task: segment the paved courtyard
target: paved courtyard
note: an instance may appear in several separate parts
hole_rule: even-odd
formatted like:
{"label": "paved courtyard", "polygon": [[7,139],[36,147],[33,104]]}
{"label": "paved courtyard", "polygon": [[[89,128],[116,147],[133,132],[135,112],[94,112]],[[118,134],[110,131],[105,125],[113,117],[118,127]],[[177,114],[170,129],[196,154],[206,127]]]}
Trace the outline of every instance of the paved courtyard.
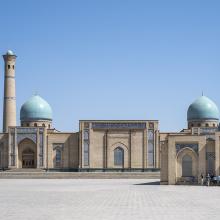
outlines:
{"label": "paved courtyard", "polygon": [[62,219],[97,220],[152,219],[175,219],[179,220],[184,219],[220,219],[220,187],[181,186],[166,186],[152,185],[150,180],[79,180],[76,179],[72,180],[0,180],[0,219],[5,220],[37,220],[46,219],[51,220]]}

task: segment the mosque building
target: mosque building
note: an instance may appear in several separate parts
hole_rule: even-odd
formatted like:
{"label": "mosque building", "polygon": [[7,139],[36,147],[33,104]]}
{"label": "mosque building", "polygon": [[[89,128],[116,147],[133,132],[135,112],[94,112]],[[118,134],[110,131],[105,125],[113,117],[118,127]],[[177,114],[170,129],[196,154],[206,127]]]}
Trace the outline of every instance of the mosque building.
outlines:
{"label": "mosque building", "polygon": [[49,170],[90,171],[118,171],[122,170],[135,171],[159,170],[160,162],[158,120],[126,120],[121,121],[117,120],[113,121],[103,120],[79,120],[79,132],[61,132],[56,130],[53,126],[53,115],[51,106],[43,98],[38,95],[33,96],[23,104],[20,110],[20,126],[16,126],[16,102],[15,73],[16,55],[10,50],[3,56],[5,64],[3,120],[3,133],[0,133],[0,168],[5,169],[15,169],[32,168]]}
{"label": "mosque building", "polygon": [[3,133],[0,133],[0,169],[14,169],[33,168],[45,170],[92,171],[141,171],[143,172],[160,170],[161,178],[161,184],[180,184],[192,179],[196,182],[201,182],[200,176],[209,173],[215,175],[220,175],[220,143],[219,120],[219,112],[218,108],[214,102],[206,96],[202,96],[190,105],[187,112],[188,128],[184,129],[180,132],[159,132],[159,120],[79,120],[79,132],[60,132],[53,127],[53,114],[51,106],[43,98],[38,95],[33,96],[23,104],[20,110],[20,126],[16,126],[16,102],[15,73],[16,55],[11,51],[9,51],[3,56],[5,64],[4,91],[3,120]]}
{"label": "mosque building", "polygon": [[187,114],[188,125],[188,129],[184,129],[180,132],[176,133],[160,133],[161,164],[161,184],[180,184],[192,181],[196,183],[201,182],[201,176],[202,174],[205,178],[207,174],[219,176],[220,174],[220,148],[219,115],[219,111],[217,106],[212,100],[205,96],[202,96],[189,106]]}

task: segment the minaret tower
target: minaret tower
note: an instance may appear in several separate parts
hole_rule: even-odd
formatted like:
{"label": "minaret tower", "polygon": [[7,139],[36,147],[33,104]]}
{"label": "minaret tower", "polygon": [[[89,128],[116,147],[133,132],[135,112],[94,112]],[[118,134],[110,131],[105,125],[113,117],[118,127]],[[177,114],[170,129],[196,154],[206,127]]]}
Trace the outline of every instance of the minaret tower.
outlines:
{"label": "minaret tower", "polygon": [[5,55],[3,55],[4,60],[5,64],[5,69],[4,88],[4,100],[3,119],[3,132],[8,132],[8,127],[11,126],[16,126],[16,98],[15,79],[15,67],[16,57],[17,57],[13,52],[9,50]]}

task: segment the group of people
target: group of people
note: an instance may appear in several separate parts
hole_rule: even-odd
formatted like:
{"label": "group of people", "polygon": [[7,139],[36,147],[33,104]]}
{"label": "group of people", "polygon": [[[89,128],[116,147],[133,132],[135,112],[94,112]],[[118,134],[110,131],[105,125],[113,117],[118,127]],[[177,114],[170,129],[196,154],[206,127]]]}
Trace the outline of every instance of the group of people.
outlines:
{"label": "group of people", "polygon": [[201,177],[201,184],[203,187],[204,184],[208,186],[210,186],[211,181],[213,180],[214,176],[213,174],[209,174],[209,172],[204,180],[204,177],[202,173],[200,177]]}

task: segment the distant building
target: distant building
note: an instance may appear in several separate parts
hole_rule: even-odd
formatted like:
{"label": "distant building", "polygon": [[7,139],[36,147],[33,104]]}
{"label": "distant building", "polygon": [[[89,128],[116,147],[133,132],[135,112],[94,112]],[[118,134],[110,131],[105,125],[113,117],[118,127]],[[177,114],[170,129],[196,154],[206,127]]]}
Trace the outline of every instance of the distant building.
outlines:
{"label": "distant building", "polygon": [[218,108],[214,102],[205,96],[202,96],[189,106],[187,114],[188,128],[176,133],[160,133],[161,162],[161,184],[179,184],[189,182],[201,182],[201,176],[202,174],[205,178],[208,173],[211,175],[220,175],[220,146],[219,117],[219,112]]}
{"label": "distant building", "polygon": [[96,170],[128,170],[133,171],[138,170],[143,171],[160,167],[160,159],[158,121],[154,120],[138,120],[118,121],[120,120],[111,121],[81,120],[79,123],[79,131],[75,133],[73,132],[61,132],[53,128],[53,119],[51,106],[42,98],[38,95],[34,95],[26,102],[22,106],[20,112],[20,126],[16,126],[16,100],[15,77],[15,69],[16,55],[11,51],[3,55],[5,63],[4,109],[3,122],[3,133],[0,134],[0,168],[9,169],[34,168],[42,169],[75,170],[83,170],[87,171]]}

